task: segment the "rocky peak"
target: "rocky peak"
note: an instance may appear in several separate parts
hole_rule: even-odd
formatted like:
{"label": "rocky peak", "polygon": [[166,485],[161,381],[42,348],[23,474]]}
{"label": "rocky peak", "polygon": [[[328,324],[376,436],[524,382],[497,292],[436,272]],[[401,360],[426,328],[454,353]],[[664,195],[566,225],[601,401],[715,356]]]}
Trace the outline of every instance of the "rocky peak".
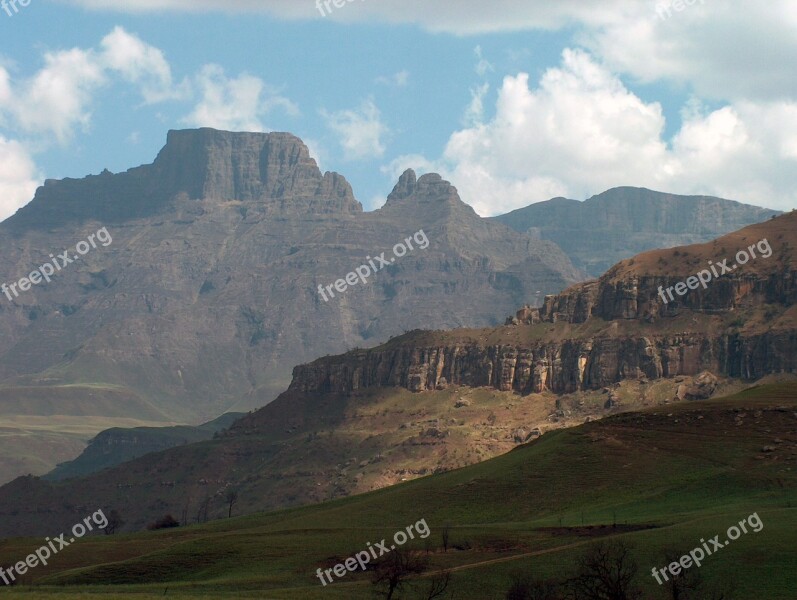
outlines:
{"label": "rocky peak", "polygon": [[164,211],[173,197],[183,194],[192,199],[255,202],[265,205],[268,211],[296,214],[313,213],[360,213],[362,209],[346,179],[337,173],[322,174],[307,147],[299,138],[287,133],[242,133],[203,129],[169,131],[166,144],[153,163],[115,174],[105,170],[100,174],[79,179],[49,180],[37,190],[35,199],[7,221],[18,229],[52,227],[67,221],[99,220],[105,222],[115,222],[150,216]]}
{"label": "rocky peak", "polygon": [[169,131],[167,142],[152,166],[161,177],[165,185],[175,192],[185,192],[192,198],[251,201],[274,199],[316,199],[329,201],[329,209],[347,212],[360,212],[361,207],[354,197],[350,186],[343,176],[333,173],[322,174],[307,147],[300,139],[288,133],[251,133],[229,132],[204,128],[193,130]]}
{"label": "rocky peak", "polygon": [[412,199],[423,202],[427,202],[451,200],[461,201],[455,187],[436,173],[429,173],[417,178],[415,172],[411,169],[407,169],[401,176],[387,200],[387,204],[395,204],[403,200]]}

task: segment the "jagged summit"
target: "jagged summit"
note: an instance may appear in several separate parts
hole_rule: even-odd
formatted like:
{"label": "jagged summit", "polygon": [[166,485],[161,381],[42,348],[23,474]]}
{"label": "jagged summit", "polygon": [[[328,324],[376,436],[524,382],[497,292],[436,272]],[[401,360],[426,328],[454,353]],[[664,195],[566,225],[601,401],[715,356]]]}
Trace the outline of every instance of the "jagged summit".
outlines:
{"label": "jagged summit", "polygon": [[392,192],[387,198],[387,205],[394,204],[409,198],[413,198],[423,201],[446,200],[461,200],[455,187],[436,173],[428,173],[418,178],[414,170],[408,168],[400,177]]}

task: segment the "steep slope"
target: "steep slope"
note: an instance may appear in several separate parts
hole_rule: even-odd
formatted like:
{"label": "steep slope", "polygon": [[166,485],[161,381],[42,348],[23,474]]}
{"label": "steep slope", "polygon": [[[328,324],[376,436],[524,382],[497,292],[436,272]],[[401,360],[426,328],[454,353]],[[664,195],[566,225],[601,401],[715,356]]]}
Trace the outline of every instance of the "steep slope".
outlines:
{"label": "steep slope", "polygon": [[561,247],[577,267],[586,270],[592,277],[599,277],[616,262],[654,248],[667,248],[703,242],[752,224],[766,220],[780,212],[713,197],[701,196],[683,196],[652,191],[644,188],[618,187],[594,196],[582,202],[563,198],[557,198],[520,209],[494,218],[519,232],[529,232],[543,239],[553,241]]}
{"label": "steep slope", "polygon": [[[539,289],[551,294],[583,278],[558,248],[479,217],[458,198],[455,188],[431,174],[418,180],[408,172],[398,187],[405,192],[379,212],[363,213],[344,177],[334,173],[321,173],[302,141],[287,133],[234,133],[205,129],[170,132],[166,145],[153,163],[119,174],[104,173],[79,180],[47,181],[30,204],[0,226],[0,282],[15,283],[64,249],[70,250],[104,227],[110,238],[32,289],[0,297],[0,380],[10,386],[119,385],[175,420],[196,423],[235,407],[241,410],[263,405],[288,386],[292,366],[322,355],[375,344],[412,327],[455,327],[493,325]],[[384,251],[388,264],[366,282],[324,301],[317,288],[337,282]],[[429,244],[391,262],[394,246],[415,235]],[[131,404],[129,417],[138,417]]]}
{"label": "steep slope", "polygon": [[[437,470],[463,466],[501,453],[534,433],[598,418],[610,412],[711,396],[725,384],[725,389],[768,376],[791,377],[797,372],[797,309],[795,305],[797,229],[797,211],[750,227],[708,244],[651,253],[621,263],[598,281],[574,286],[558,296],[548,296],[542,309],[526,307],[508,325],[490,329],[411,332],[370,350],[358,350],[295,367],[292,385],[276,401],[235,423],[221,439],[150,455],[94,476],[54,486],[33,478],[22,478],[0,489],[0,514],[14,515],[0,532],[41,531],[48,523],[65,518],[64,498],[74,506],[98,503],[124,511],[131,527],[141,526],[164,513],[187,514],[209,500],[219,516],[225,493],[232,488],[241,491],[240,510],[248,511],[324,500],[389,485]],[[656,287],[687,279],[706,256],[722,257],[766,239],[772,252],[709,283],[700,298],[663,304]]]}

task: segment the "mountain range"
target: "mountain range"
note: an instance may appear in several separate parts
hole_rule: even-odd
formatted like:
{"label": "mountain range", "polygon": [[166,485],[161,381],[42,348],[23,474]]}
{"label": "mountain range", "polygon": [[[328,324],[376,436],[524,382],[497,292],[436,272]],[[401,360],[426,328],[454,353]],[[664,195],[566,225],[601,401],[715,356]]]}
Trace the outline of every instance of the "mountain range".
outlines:
{"label": "mountain range", "polygon": [[[52,279],[0,300],[0,418],[2,422],[0,483],[26,472],[41,475],[77,456],[91,438],[107,428],[202,423],[230,410],[247,411],[265,406],[289,386],[293,366],[354,348],[370,348],[418,327],[433,330],[497,326],[521,306],[541,307],[544,298],[588,277],[573,261],[594,270],[584,256],[607,266],[614,256],[630,257],[639,244],[634,235],[615,235],[609,247],[598,234],[573,235],[582,245],[544,239],[543,229],[596,227],[595,231],[663,228],[667,242],[704,240],[768,216],[773,212],[718,199],[704,200],[658,194],[647,211],[650,192],[622,187],[582,203],[543,202],[563,208],[539,215],[535,231],[525,213],[494,219],[480,218],[438,174],[403,173],[383,207],[366,213],[343,175],[321,172],[303,142],[289,133],[238,133],[200,129],[171,132],[154,162],[116,175],[107,171],[81,179],[47,180],[30,203],[0,225],[0,282],[15,283],[65,250],[70,260]],[[375,266],[380,255],[385,263],[363,283],[347,284],[345,278],[367,264]],[[71,252],[103,229],[111,242],[77,253]],[[395,257],[397,245],[413,239],[427,241]],[[602,219],[580,216],[588,209],[602,213]]]}
{"label": "mountain range", "polygon": [[[234,489],[240,496],[239,510],[249,512],[318,502],[388,486],[406,480],[479,462],[552,430],[602,418],[608,414],[710,397],[720,391],[735,392],[765,378],[793,380],[797,367],[797,212],[791,212],[703,244],[648,252],[618,263],[598,280],[575,285],[557,295],[547,295],[541,308],[524,307],[505,325],[493,328],[409,332],[380,346],[322,358],[295,368],[291,385],[277,400],[241,419],[215,439],[152,454],[92,475],[55,484],[24,476],[0,489],[0,535],[28,532],[42,533],[74,518],[76,509],[94,504],[120,511],[134,530],[165,513],[189,515],[202,506],[213,516],[221,516],[225,494]],[[714,259],[718,262],[765,241],[770,250],[674,302],[663,302],[660,290],[687,280]]]}

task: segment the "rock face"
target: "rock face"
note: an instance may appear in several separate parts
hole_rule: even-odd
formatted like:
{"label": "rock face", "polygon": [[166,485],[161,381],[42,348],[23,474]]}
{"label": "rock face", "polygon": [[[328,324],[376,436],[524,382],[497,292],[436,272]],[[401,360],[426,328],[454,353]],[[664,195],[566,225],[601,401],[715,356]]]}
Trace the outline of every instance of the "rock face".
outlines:
{"label": "rock face", "polygon": [[[342,175],[321,172],[300,139],[286,133],[235,133],[203,129],[169,132],[167,143],[153,163],[118,174],[105,173],[79,180],[47,181],[30,204],[0,226],[0,282],[15,282],[56,253],[70,248],[105,226],[114,240],[108,247],[98,247],[57,274],[49,284],[36,286],[10,301],[0,294],[0,382],[60,389],[75,383],[89,382],[126,390],[173,421],[201,422],[230,409],[242,410],[263,406],[289,385],[291,367],[323,355],[373,345],[414,327],[443,328],[493,326],[539,290],[552,294],[584,278],[555,244],[536,240],[481,217],[459,199],[456,189],[436,175],[403,174],[385,207],[365,214]],[[324,301],[317,287],[333,284],[383,252],[389,265],[335,298]],[[391,262],[394,246],[422,230],[429,244]],[[120,416],[142,418],[132,410]]]}
{"label": "rock face", "polygon": [[[296,368],[291,390],[298,393],[347,392],[367,387],[402,387],[417,392],[435,389],[442,378],[452,385],[483,386],[526,394],[543,392],[568,393],[588,389],[597,389],[627,379],[655,379],[680,375],[696,375],[706,370],[737,378],[756,379],[770,373],[797,371],[797,337],[792,333],[773,333],[752,336],[734,335],[707,336],[700,334],[662,335],[619,338],[590,338],[552,343],[489,346],[471,345],[432,347],[416,347],[411,342],[386,350],[379,349],[320,360]],[[684,392],[689,396],[700,397],[697,393]]]}
{"label": "rock face", "polygon": [[494,218],[510,227],[557,243],[568,255],[576,266],[585,270],[593,277],[598,277],[615,263],[650,249],[672,247],[704,242],[748,225],[766,220],[779,212],[712,197],[700,196],[682,196],[657,192],[641,188],[619,187],[594,196],[583,202],[562,198],[537,203]]}
{"label": "rock face", "polygon": [[[525,307],[507,322],[509,332],[520,325],[546,327],[547,335],[521,343],[510,342],[510,333],[500,329],[492,336],[504,340],[493,344],[473,340],[479,335],[461,335],[458,343],[428,343],[436,337],[410,334],[377,349],[319,360],[296,368],[291,389],[297,392],[346,392],[372,386],[400,386],[416,392],[433,389],[444,379],[447,384],[490,387],[527,394],[549,390],[559,394],[603,387],[625,379],[652,379],[682,375],[697,375],[704,371],[745,379],[757,379],[767,374],[797,371],[797,326],[790,315],[797,300],[797,211],[744,229],[704,245],[645,254],[618,264],[599,280],[576,285],[561,294],[548,296],[540,309]],[[677,301],[664,303],[658,290],[681,282],[707,264],[706,256],[728,256],[728,249],[744,248],[762,240],[769,240],[770,253],[681,297]],[[680,391],[683,398],[707,397],[716,385],[709,374],[700,376],[691,388]],[[670,323],[683,313],[691,315],[691,321],[675,321],[692,329],[670,332]],[[573,325],[583,325],[601,329],[600,334],[572,334]],[[777,316],[781,319],[777,328],[768,322]],[[642,323],[646,333],[623,333],[639,330]]]}

